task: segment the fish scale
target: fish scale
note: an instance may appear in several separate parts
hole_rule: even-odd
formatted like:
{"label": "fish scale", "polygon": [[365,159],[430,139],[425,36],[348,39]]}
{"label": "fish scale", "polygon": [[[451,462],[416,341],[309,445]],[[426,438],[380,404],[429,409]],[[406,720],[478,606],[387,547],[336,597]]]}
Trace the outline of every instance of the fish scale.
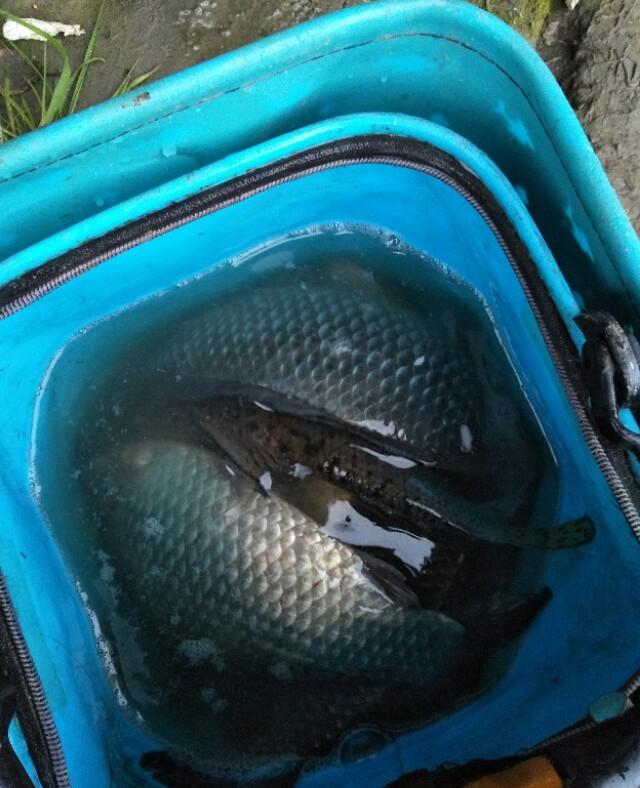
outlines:
{"label": "fish scale", "polygon": [[[216,769],[254,768],[261,757],[302,756],[321,750],[355,724],[405,725],[448,709],[465,693],[477,689],[481,669],[492,643],[480,653],[458,622],[436,612],[394,606],[365,579],[361,562],[352,549],[321,532],[317,523],[276,496],[268,498],[230,476],[220,460],[194,443],[193,426],[175,397],[188,399],[192,381],[215,378],[262,385],[326,409],[342,419],[390,424],[409,441],[456,459],[483,474],[489,460],[506,498],[522,502],[522,467],[526,468],[525,488],[533,475],[519,407],[501,394],[505,415],[494,434],[486,430],[484,361],[479,366],[459,323],[443,314],[442,301],[423,314],[401,305],[371,279],[364,286],[351,270],[318,279],[318,271],[254,281],[251,287],[214,296],[205,308],[172,323],[170,332],[151,334],[118,366],[96,402],[95,417],[79,443],[79,456],[95,460],[93,474],[83,475],[91,511],[100,515],[99,548],[109,558],[119,617],[129,623],[132,635],[119,630],[115,645],[125,663],[128,649],[143,651],[148,674],[139,693],[134,680],[127,689],[151,728],[169,742],[188,741],[187,750],[214,758]],[[214,650],[195,666],[185,661],[185,643]],[[202,686],[219,696],[221,708],[210,709],[199,697]],[[473,434],[473,452],[461,453],[461,426]],[[506,584],[512,569],[503,565],[495,583]],[[284,670],[292,676],[276,680],[271,672]],[[503,441],[502,422],[511,439]]]}
{"label": "fish scale", "polygon": [[262,286],[228,298],[178,325],[151,363],[167,373],[187,378],[218,377],[260,384],[328,409],[339,417],[356,421],[375,420],[403,428],[408,440],[450,453],[460,451],[460,429],[465,424],[478,439],[481,433],[479,419],[472,406],[480,385],[468,360],[469,352],[455,336],[446,333],[440,315],[407,317],[407,309],[356,293],[333,283],[302,289],[298,286]]}
{"label": "fish scale", "polygon": [[[125,473],[111,484],[119,492],[109,519],[107,552],[118,576],[126,576],[126,594],[153,600],[148,615],[158,609],[163,619],[169,609],[180,618],[179,634],[187,641],[214,637],[231,655],[251,653],[266,664],[284,656],[288,661],[328,675],[362,675],[429,687],[455,669],[464,635],[463,628],[444,615],[420,610],[398,610],[363,577],[360,560],[345,546],[320,531],[315,523],[279,499],[267,498],[249,489],[241,493],[242,508],[238,508],[238,485],[207,451],[173,441],[146,441],[123,448],[117,464]],[[176,489],[176,494],[168,499],[167,489]]]}

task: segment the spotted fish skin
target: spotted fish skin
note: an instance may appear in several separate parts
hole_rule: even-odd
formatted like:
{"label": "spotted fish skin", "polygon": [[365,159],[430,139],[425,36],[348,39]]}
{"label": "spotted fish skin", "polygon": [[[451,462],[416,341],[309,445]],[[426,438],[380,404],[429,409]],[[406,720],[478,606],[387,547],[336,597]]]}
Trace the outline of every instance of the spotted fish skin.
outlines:
{"label": "spotted fish skin", "polygon": [[[374,517],[395,522],[434,541],[436,553],[443,545],[446,553],[462,558],[469,549],[478,548],[478,539],[519,547],[531,546],[548,549],[571,549],[587,543],[594,537],[594,524],[586,517],[553,527],[533,528],[518,526],[508,528],[491,502],[461,500],[460,486],[470,481],[448,472],[447,461],[432,452],[418,450],[406,442],[383,437],[335,418],[327,413],[260,387],[223,382],[212,396],[191,406],[194,421],[216,450],[231,461],[239,471],[259,485],[264,474],[279,495],[295,502],[310,515],[318,510],[319,480],[339,499],[341,490],[358,506],[368,508]],[[316,520],[322,525],[326,524],[331,498]],[[305,485],[308,489],[307,498],[314,499],[309,510],[304,493]]]}
{"label": "spotted fish skin", "polygon": [[[150,403],[169,384],[214,377],[265,386],[324,408],[337,417],[379,428],[420,446],[428,446],[465,471],[483,476],[489,460],[506,513],[512,513],[528,497],[535,479],[535,452],[530,452],[519,410],[504,395],[496,406],[486,404],[488,371],[460,335],[452,318],[439,310],[412,312],[388,299],[378,286],[355,287],[340,274],[323,280],[280,277],[213,300],[205,308],[139,345],[114,376],[114,390],[107,388],[79,454],[105,453],[92,479],[85,478],[92,508],[101,519],[98,537],[113,573],[120,616],[127,616],[146,659],[149,686],[136,695],[131,681],[126,689],[155,732],[177,747],[181,724],[189,757],[196,752],[233,771],[248,759],[251,773],[259,760],[316,753],[353,725],[370,722],[406,726],[412,702],[421,723],[479,686],[472,664],[485,661],[467,647],[465,630],[448,616],[394,607],[362,577],[359,560],[350,549],[318,533],[317,525],[278,497],[267,498],[235,481],[212,454],[187,441],[183,422],[169,424],[161,402]],[[261,727],[253,716],[268,697],[274,699]],[[114,644],[126,664],[128,647],[122,638]],[[500,425],[496,433],[486,430],[487,422]],[[508,583],[510,565],[498,581]]]}
{"label": "spotted fish skin", "polygon": [[150,367],[159,371],[158,390],[162,390],[163,380],[200,380],[212,378],[262,386],[326,410],[335,417],[369,426],[433,451],[466,472],[476,473],[488,491],[491,486],[506,514],[513,514],[530,492],[537,476],[536,457],[521,412],[508,397],[492,398],[486,391],[495,372],[479,359],[453,316],[437,304],[419,314],[387,298],[380,287],[368,286],[359,290],[349,278],[344,282],[338,272],[327,281],[314,281],[312,273],[303,281],[270,280],[211,304],[207,308],[181,322],[151,358]]}

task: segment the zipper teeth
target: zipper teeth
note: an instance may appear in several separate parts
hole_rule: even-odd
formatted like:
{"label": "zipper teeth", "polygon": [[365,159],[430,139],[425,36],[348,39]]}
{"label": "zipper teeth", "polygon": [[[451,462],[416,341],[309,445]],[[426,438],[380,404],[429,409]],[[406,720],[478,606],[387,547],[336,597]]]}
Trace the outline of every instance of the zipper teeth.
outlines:
{"label": "zipper teeth", "polygon": [[[271,188],[296,180],[303,175],[311,175],[324,170],[357,163],[368,163],[368,161],[345,158],[307,168],[303,172],[283,176],[247,190],[240,196],[232,196],[211,206],[194,211],[186,217],[180,217],[164,224],[160,230],[149,230],[130,240],[117,245],[112,248],[70,268],[66,271],[53,277],[42,284],[34,287],[26,293],[0,307],[0,321],[25,308],[62,285],[91,270],[106,261],[135,247],[205,216],[246,200]],[[370,157],[371,164],[376,161],[376,157]]]}
{"label": "zipper teeth", "polygon": [[44,741],[47,749],[54,785],[58,788],[70,788],[70,784],[64,754],[50,709],[39,678],[18,622],[9,594],[4,576],[0,572],[0,612],[6,625],[14,654],[17,658],[27,689],[29,697],[35,708]]}
{"label": "zipper teeth", "polygon": [[[569,372],[557,348],[527,281],[521,270],[519,265],[495,224],[492,218],[474,196],[447,174],[426,165],[418,165],[413,168],[427,172],[462,195],[482,217],[492,231],[516,275],[542,334],[572,408],[578,419],[580,430],[590,451],[597,463],[636,538],[640,541],[640,515],[632,499],[614,468],[591,423],[587,412],[575,388]],[[640,672],[634,681],[640,683]]]}
{"label": "zipper teeth", "polygon": [[[524,274],[493,219],[476,197],[453,177],[437,167],[392,155],[346,156],[312,166],[301,171],[280,176],[212,205],[194,211],[187,216],[177,218],[163,225],[161,229],[149,230],[61,273],[0,308],[0,320],[26,307],[55,289],[108,260],[139,245],[205,216],[252,197],[274,187],[326,170],[355,165],[378,164],[407,167],[431,176],[453,189],[467,200],[488,225],[516,275],[542,335],[570,404],[578,420],[579,428],[587,445],[636,539],[640,542],[640,515],[632,499],[612,464],[591,423],[587,412],[573,383],[571,376],[550,332]],[[40,684],[21,634],[17,628],[24,655],[29,664],[24,673],[31,675],[36,697],[41,698],[44,718],[43,729],[52,733],[52,760],[61,765],[64,782],[58,782],[61,787],[69,784],[59,740]],[[586,720],[564,730],[527,751],[533,752],[591,729],[597,725],[593,720]],[[640,670],[620,690],[629,697],[640,685]],[[0,575],[0,605],[7,592]]]}
{"label": "zipper teeth", "polygon": [[[540,330],[572,409],[578,420],[580,430],[590,452],[596,461],[612,493],[636,539],[640,542],[640,515],[624,484],[612,464],[593,427],[586,410],[538,306],[527,281],[521,270],[519,265],[492,219],[475,197],[445,174],[441,172],[439,179],[463,195],[481,216],[491,229],[517,277]],[[597,727],[597,723],[589,717],[530,748],[527,752],[534,753]],[[640,686],[640,671],[637,671],[619,690],[628,697]]]}

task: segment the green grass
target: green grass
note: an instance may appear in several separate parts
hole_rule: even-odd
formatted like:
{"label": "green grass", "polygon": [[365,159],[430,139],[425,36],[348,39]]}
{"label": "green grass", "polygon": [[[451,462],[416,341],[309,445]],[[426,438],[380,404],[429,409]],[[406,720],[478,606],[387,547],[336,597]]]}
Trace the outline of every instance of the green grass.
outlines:
{"label": "green grass", "polygon": [[515,2],[511,0],[483,0],[482,7],[504,20],[532,42],[535,42],[540,34],[549,15],[555,6],[554,0],[519,0]]}
{"label": "green grass", "polygon": [[[30,75],[23,84],[17,87],[7,75],[0,86],[0,143],[8,141],[28,132],[47,125],[77,111],[89,69],[97,63],[104,63],[103,59],[94,56],[104,5],[104,0],[99,7],[81,64],[74,70],[71,65],[69,54],[62,43],[39,28],[0,8],[0,20],[5,19],[16,21],[44,38],[41,68],[16,43],[7,41],[7,45],[27,64]],[[134,65],[111,96],[119,96],[141,85],[155,73],[156,69],[134,77]],[[60,62],[55,78],[48,74],[48,63],[51,54]]]}

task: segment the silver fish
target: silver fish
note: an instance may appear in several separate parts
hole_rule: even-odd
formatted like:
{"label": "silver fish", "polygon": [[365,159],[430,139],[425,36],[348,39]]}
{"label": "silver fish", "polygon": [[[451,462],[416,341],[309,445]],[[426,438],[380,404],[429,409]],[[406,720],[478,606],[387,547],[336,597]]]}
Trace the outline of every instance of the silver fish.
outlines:
{"label": "silver fish", "polygon": [[496,393],[496,380],[505,378],[493,357],[476,348],[457,320],[436,301],[419,313],[396,301],[377,284],[350,269],[328,268],[323,276],[316,269],[293,277],[271,277],[245,290],[229,294],[176,325],[152,351],[148,365],[158,376],[147,385],[154,390],[201,387],[212,378],[262,386],[321,408],[335,416],[432,451],[476,481],[507,517],[516,517],[530,502],[539,474],[539,445],[534,441],[535,430],[517,397],[503,389]]}
{"label": "silver fish", "polygon": [[[139,696],[137,708],[170,721],[155,730],[174,743],[182,707],[187,711],[183,725],[192,755],[200,749],[205,760],[215,757],[216,768],[257,758],[269,763],[286,756],[289,761],[318,754],[352,725],[366,723],[406,724],[412,716],[424,720],[445,709],[471,687],[487,657],[521,632],[548,598],[532,599],[506,617],[499,610],[495,621],[487,610],[472,611],[478,625],[476,630],[441,613],[395,604],[369,577],[368,568],[353,549],[322,533],[315,522],[277,497],[265,497],[229,472],[210,451],[175,440],[147,439],[123,443],[94,467],[111,472],[93,480],[92,494],[103,499],[103,526],[100,532],[100,551],[107,558],[120,615],[128,620],[149,671],[149,700]],[[198,689],[190,695],[184,688],[191,682]],[[264,709],[256,720],[255,708]]]}
{"label": "silver fish", "polygon": [[[174,327],[167,337],[145,341],[113,376],[114,391],[103,393],[80,441],[79,456],[94,465],[83,477],[97,522],[96,538],[109,563],[119,616],[128,620],[149,672],[147,686],[139,693],[132,680],[125,689],[154,730],[177,747],[180,714],[186,750],[212,756],[217,763],[312,753],[352,725],[374,721],[407,723],[414,713],[421,721],[449,708],[465,692],[477,690],[480,670],[490,655],[520,632],[543,603],[539,600],[506,628],[500,616],[493,632],[479,633],[488,619],[481,607],[476,618],[455,617],[391,601],[395,577],[374,572],[355,550],[320,532],[316,523],[277,496],[266,497],[234,476],[212,453],[188,441],[183,417],[173,420],[157,392],[181,393],[198,379],[205,384],[213,376],[261,385],[306,401],[339,417],[433,450],[464,476],[474,476],[507,519],[532,498],[539,465],[523,410],[503,392],[493,398],[493,362],[477,352],[437,308],[425,316],[397,304],[374,285],[354,287],[355,281],[335,272],[326,279],[280,277],[218,300]],[[128,664],[127,643],[112,634],[117,663]],[[264,707],[265,697],[274,700],[261,728],[254,709]],[[515,561],[494,576],[507,585]]]}
{"label": "silver fish", "polygon": [[351,549],[321,532],[315,523],[277,497],[267,498],[237,482],[208,451],[173,441],[150,440],[125,446],[120,456],[121,482],[117,482],[108,549],[112,562],[129,581],[129,592],[153,609],[172,612],[176,632],[187,642],[214,638],[222,662],[248,655],[267,666],[285,661],[293,671],[312,665],[314,671],[331,676],[368,676],[379,680],[407,682],[418,686],[435,684],[454,667],[465,629],[444,615],[417,609],[400,609],[366,578],[362,562]]}
{"label": "silver fish", "polygon": [[[176,745],[181,729],[191,755],[231,768],[256,758],[271,764],[280,757],[299,758],[320,753],[352,725],[369,722],[407,723],[408,709],[425,720],[461,695],[482,660],[464,626],[446,615],[414,607],[398,607],[368,576],[367,567],[352,549],[318,530],[317,524],[279,498],[262,496],[247,484],[234,478],[209,451],[175,440],[147,439],[126,443],[95,463],[90,495],[100,499],[103,514],[98,546],[108,565],[111,586],[116,588],[117,611],[135,634],[135,643],[115,642],[117,661],[127,661],[127,649],[142,652],[148,675],[141,691],[134,676],[126,690],[155,733]],[[264,709],[256,720],[255,709]]]}

